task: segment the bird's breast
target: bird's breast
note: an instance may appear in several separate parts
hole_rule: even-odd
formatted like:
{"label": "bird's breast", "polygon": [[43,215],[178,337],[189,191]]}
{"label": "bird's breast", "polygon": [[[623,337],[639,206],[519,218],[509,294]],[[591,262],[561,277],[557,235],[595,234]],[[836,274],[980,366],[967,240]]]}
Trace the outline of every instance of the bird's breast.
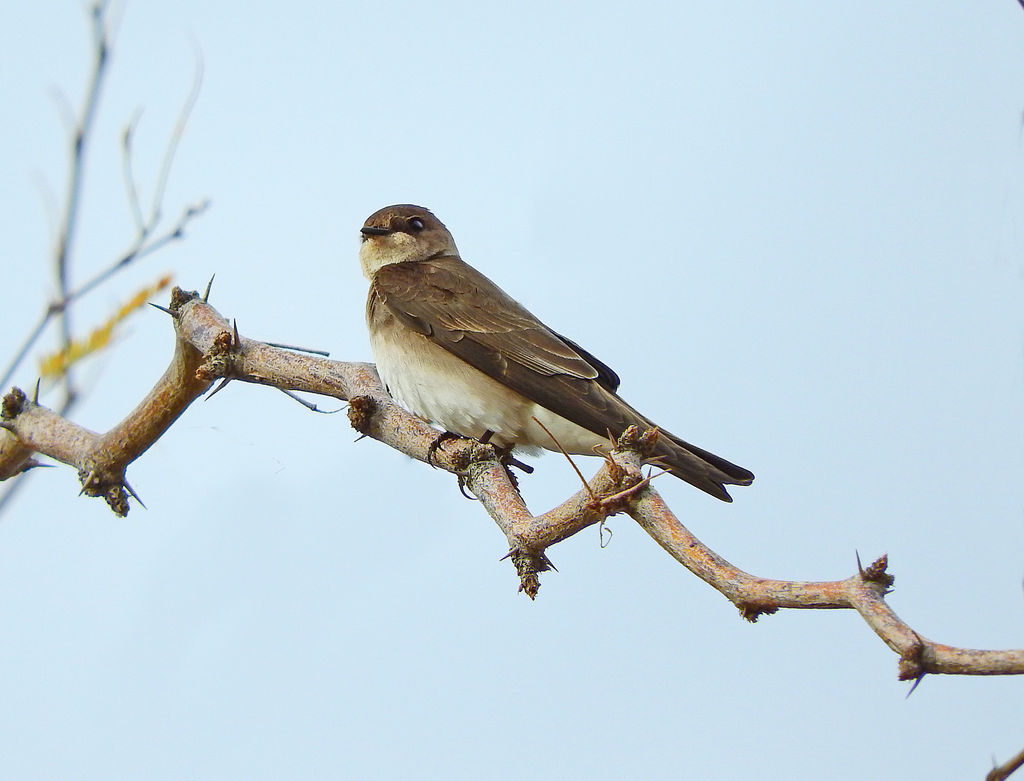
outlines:
{"label": "bird's breast", "polygon": [[370,341],[378,371],[391,396],[409,411],[442,427],[447,431],[469,437],[480,438],[488,431],[493,432],[492,441],[499,446],[506,446],[518,441],[529,417],[529,411],[533,403],[432,342],[425,336],[411,331],[392,320],[388,327],[373,329]]}
{"label": "bird's breast", "polygon": [[605,439],[551,412],[436,344],[423,334],[409,329],[394,317],[380,301],[370,299],[367,312],[371,346],[379,375],[393,398],[407,410],[455,434],[479,439],[491,431],[490,442],[499,447],[517,446],[528,448],[556,449],[548,433],[533,418],[539,419],[567,452],[589,454],[606,443]]}

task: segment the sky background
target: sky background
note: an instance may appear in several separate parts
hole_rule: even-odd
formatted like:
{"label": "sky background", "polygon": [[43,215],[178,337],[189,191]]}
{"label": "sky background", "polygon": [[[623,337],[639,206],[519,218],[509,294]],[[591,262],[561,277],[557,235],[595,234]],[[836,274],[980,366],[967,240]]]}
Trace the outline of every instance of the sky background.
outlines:
{"label": "sky background", "polygon": [[[118,147],[123,127],[140,108],[134,169],[146,194],[200,55],[204,82],[163,201],[168,220],[204,198],[213,204],[181,243],[148,258],[81,303],[73,318],[82,333],[165,271],[184,289],[201,289],[216,272],[212,302],[249,337],[326,349],[338,360],[369,360],[357,228],[377,208],[400,201],[427,205],[450,227],[464,256],[558,331],[581,343],[622,375],[622,396],[667,428],[754,471],[758,479],[728,506],[667,477],[658,486],[683,522],[718,553],[756,576],[839,580],[885,552],[896,580],[890,603],[925,638],[973,648],[1024,646],[1024,143],[1024,12],[1014,0],[664,3],[247,3],[151,0],[118,6],[114,54],[87,163],[81,226],[71,274],[80,282],[115,259],[133,238]],[[560,572],[545,575],[535,604],[519,594],[502,535],[479,506],[461,497],[454,479],[353,433],[344,414],[316,416],[272,389],[238,384],[195,406],[127,473],[148,507],[116,519],[101,500],[80,498],[72,469],[40,470],[0,522],[0,749],[5,777],[18,779],[629,778],[976,778],[1023,747],[1024,679],[928,677],[908,700],[893,654],[852,611],[787,611],[748,625],[723,597],[686,572],[625,516],[613,518],[607,548],[593,528],[548,551]],[[8,3],[0,35],[3,316],[0,355],[11,356],[55,290],[51,251],[69,157],[60,97],[80,105],[90,61],[86,4],[82,2]],[[167,317],[149,309],[130,320],[114,348],[78,367],[86,394],[73,419],[100,432],[124,417],[166,368],[174,343]],[[523,484],[532,511],[545,511],[578,488],[568,464],[549,454]],[[14,381],[30,389],[38,369],[27,361]]]}

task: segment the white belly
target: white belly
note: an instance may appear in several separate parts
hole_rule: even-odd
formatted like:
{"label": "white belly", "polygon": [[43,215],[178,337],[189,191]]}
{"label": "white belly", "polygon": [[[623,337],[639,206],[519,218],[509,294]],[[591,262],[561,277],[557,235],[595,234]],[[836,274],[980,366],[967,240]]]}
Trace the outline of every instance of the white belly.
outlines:
{"label": "white belly", "polygon": [[422,336],[405,333],[404,339],[414,338],[419,341],[418,349],[403,349],[387,336],[371,336],[371,345],[379,374],[393,398],[409,411],[455,434],[480,439],[488,431],[493,433],[489,441],[499,447],[514,445],[530,449],[539,448],[558,450],[551,438],[532,418],[538,418],[568,453],[591,455],[599,448],[605,449],[607,440],[534,403],[491,378]]}

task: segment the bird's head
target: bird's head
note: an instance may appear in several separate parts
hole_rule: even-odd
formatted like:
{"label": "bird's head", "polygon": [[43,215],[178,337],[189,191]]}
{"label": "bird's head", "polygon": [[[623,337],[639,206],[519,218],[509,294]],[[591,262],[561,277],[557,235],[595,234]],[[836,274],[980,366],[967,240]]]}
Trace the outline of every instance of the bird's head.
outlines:
{"label": "bird's head", "polygon": [[382,208],[367,218],[361,231],[360,261],[364,275],[369,279],[382,267],[389,264],[421,261],[445,255],[458,255],[458,251],[451,235],[444,225],[428,210],[422,207],[408,204],[400,204]]}

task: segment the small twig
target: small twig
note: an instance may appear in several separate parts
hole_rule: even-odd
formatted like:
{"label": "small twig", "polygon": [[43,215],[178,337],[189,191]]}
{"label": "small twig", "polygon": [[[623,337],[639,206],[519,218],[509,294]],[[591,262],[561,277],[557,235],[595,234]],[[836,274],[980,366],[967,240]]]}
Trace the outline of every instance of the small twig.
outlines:
{"label": "small twig", "polygon": [[80,287],[68,293],[66,297],[49,305],[6,368],[0,382],[0,388],[5,387],[10,381],[14,373],[37,341],[54,315],[66,308],[69,304],[90,292],[112,276],[119,270],[133,261],[153,253],[172,241],[182,238],[187,224],[194,218],[202,214],[209,203],[204,202],[200,205],[187,208],[178,223],[165,234],[142,247],[131,250],[112,265],[99,273]]}
{"label": "small twig", "polygon": [[54,313],[52,309],[48,309],[37,323],[35,327],[25,340],[6,369],[0,382],[0,389],[6,388],[17,368],[34,345],[42,333]]}
{"label": "small twig", "polygon": [[598,502],[598,498],[594,493],[584,476],[575,463],[551,432],[537,417],[533,416],[532,420],[537,423],[551,439],[559,450],[570,464],[594,502]]}
{"label": "small twig", "polygon": [[120,258],[76,289],[70,292],[65,298],[50,307],[64,307],[87,294],[111,277],[120,270],[135,261],[152,254],[172,242],[184,237],[186,227],[195,218],[202,215],[209,206],[209,201],[203,201],[195,205],[185,208],[176,224],[160,236],[147,243],[136,237],[129,248]]}
{"label": "small twig", "polygon": [[146,222],[143,216],[141,204],[138,195],[138,190],[133,171],[133,153],[132,142],[135,130],[141,117],[142,109],[138,109],[129,121],[122,134],[122,168],[128,200],[137,232],[140,236],[147,232]]}
{"label": "small twig", "polygon": [[[58,298],[64,302],[69,290],[71,252],[78,224],[78,216],[82,196],[85,154],[95,119],[109,59],[109,48],[105,25],[106,3],[101,1],[93,5],[90,12],[94,39],[94,64],[81,116],[73,129],[72,159],[65,199],[64,215],[58,240],[55,262],[58,287]],[[72,331],[69,313],[66,304],[58,311],[61,334],[61,349],[68,349],[72,341]],[[66,403],[72,401],[76,394],[70,369],[66,368],[62,375]]]}
{"label": "small twig", "polygon": [[196,51],[196,67],[190,91],[180,110],[166,148],[157,179],[157,183],[154,189],[151,212],[151,220],[153,224],[159,223],[161,206],[169,177],[171,167],[178,147],[183,137],[186,126],[191,113],[198,99],[202,83],[204,68],[201,52]]}

